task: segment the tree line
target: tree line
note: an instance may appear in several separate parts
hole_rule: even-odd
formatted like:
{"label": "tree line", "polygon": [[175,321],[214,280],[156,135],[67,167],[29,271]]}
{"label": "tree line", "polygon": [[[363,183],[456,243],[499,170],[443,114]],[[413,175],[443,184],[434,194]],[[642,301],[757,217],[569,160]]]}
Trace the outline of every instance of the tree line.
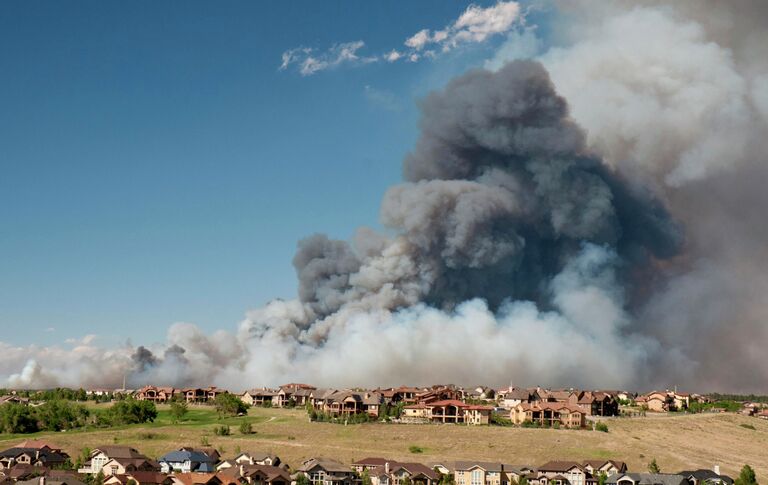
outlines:
{"label": "tree line", "polygon": [[73,429],[90,425],[105,427],[152,422],[157,416],[157,410],[154,404],[148,401],[139,401],[132,399],[121,401],[106,409],[100,410],[91,410],[76,402],[62,399],[52,399],[38,406],[30,406],[18,403],[6,403],[0,407],[0,433],[17,433],[22,434],[43,431],[59,431]]}

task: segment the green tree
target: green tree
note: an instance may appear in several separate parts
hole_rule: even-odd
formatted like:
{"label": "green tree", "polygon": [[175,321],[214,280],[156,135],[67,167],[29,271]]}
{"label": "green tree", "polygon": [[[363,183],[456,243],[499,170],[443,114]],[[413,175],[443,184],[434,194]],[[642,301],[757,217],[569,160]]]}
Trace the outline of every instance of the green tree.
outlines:
{"label": "green tree", "polygon": [[605,485],[606,482],[608,477],[607,478],[607,474],[604,472],[600,472],[600,473],[598,476],[598,485]]}
{"label": "green tree", "polygon": [[154,403],[150,401],[141,401],[131,398],[125,400],[116,402],[102,417],[102,424],[115,425],[137,424],[149,422],[153,422],[157,416],[157,409]]}
{"label": "green tree", "polygon": [[659,467],[655,458],[654,457],[648,465],[648,471],[651,473],[657,474],[661,472],[660,467]]}
{"label": "green tree", "polygon": [[519,480],[518,481],[518,485],[529,485],[528,479],[524,476],[521,476]]}
{"label": "green tree", "polygon": [[366,468],[361,474],[361,485],[372,485],[372,482],[368,471]]}
{"label": "green tree", "polygon": [[105,479],[104,473],[100,470],[93,479],[91,485],[104,485],[104,481]]}
{"label": "green tree", "polygon": [[296,485],[310,485],[310,481],[305,473],[299,472],[296,479]]}
{"label": "green tree", "polygon": [[400,482],[400,485],[412,485],[412,482],[409,476],[405,476]]}
{"label": "green tree", "polygon": [[181,422],[188,412],[188,406],[186,400],[173,400],[170,405],[170,413],[175,423]]}
{"label": "green tree", "polygon": [[742,468],[739,475],[734,482],[734,485],[758,485],[756,480],[756,476],[754,471],[750,465],[746,464]]}
{"label": "green tree", "polygon": [[33,433],[39,431],[38,425],[32,409],[25,405],[17,403],[9,403],[0,406],[0,432],[7,433]]}
{"label": "green tree", "polygon": [[214,405],[216,410],[219,415],[235,416],[247,413],[248,408],[246,404],[235,395],[227,393],[221,393],[215,398]]}

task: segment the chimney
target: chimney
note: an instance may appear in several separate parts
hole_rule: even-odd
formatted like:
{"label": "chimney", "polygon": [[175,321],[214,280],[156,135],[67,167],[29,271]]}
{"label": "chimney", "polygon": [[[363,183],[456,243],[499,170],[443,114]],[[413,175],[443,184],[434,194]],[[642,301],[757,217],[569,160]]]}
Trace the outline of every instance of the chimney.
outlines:
{"label": "chimney", "polygon": [[244,465],[240,464],[239,467],[239,472],[241,477],[245,476],[244,475]]}
{"label": "chimney", "polygon": [[714,465],[713,470],[715,474],[719,476],[720,474],[720,466],[718,465]]}
{"label": "chimney", "polygon": [[389,462],[385,462],[385,464],[384,469],[386,474],[389,474],[390,470],[390,466]]}

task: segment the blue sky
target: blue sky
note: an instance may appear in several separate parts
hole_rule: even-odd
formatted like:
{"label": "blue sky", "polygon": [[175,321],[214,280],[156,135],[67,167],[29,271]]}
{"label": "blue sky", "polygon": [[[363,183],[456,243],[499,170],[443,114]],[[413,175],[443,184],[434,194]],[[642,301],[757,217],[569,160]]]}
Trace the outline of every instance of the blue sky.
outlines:
{"label": "blue sky", "polygon": [[[7,2],[0,6],[0,322],[5,343],[46,345],[85,334],[140,343],[162,340],[168,325],[180,321],[194,322],[207,330],[235,327],[245,311],[276,297],[295,297],[295,277],[291,263],[297,240],[318,231],[346,240],[359,225],[377,225],[379,201],[386,188],[400,179],[400,162],[417,137],[417,99],[458,73],[487,59],[504,36],[423,61],[341,66],[303,77],[296,69],[279,70],[283,52],[301,46],[326,49],[338,43],[364,39],[366,55],[383,54],[423,28],[440,29],[455,20],[469,4],[442,0],[411,2],[106,2]],[[486,7],[496,2],[475,2]]]}

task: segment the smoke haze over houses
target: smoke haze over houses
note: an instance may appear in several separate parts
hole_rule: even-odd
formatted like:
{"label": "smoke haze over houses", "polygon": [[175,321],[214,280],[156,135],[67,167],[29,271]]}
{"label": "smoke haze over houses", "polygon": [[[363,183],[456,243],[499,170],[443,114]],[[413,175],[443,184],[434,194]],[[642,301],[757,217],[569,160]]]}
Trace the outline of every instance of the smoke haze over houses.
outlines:
{"label": "smoke haze over houses", "polygon": [[[631,3],[583,2],[552,5],[561,38],[556,46],[518,58],[521,50],[505,44],[480,68],[463,73],[420,101],[420,136],[403,162],[403,181],[385,192],[379,213],[386,234],[362,226],[348,242],[317,233],[299,241],[293,263],[297,276],[297,299],[272,301],[248,312],[238,328],[207,334],[191,323],[173,323],[163,344],[102,348],[90,338],[66,347],[18,347],[0,343],[0,380],[10,387],[97,386],[144,385],[213,385],[236,388],[303,380],[321,386],[428,384],[438,382],[622,388],[646,388],[679,384],[706,390],[768,391],[768,311],[763,300],[768,291],[768,229],[763,220],[768,201],[768,51],[768,6],[755,0],[731,9],[719,2]],[[515,6],[503,28],[510,29],[521,10]],[[511,32],[507,43],[520,42],[520,32]]]}

